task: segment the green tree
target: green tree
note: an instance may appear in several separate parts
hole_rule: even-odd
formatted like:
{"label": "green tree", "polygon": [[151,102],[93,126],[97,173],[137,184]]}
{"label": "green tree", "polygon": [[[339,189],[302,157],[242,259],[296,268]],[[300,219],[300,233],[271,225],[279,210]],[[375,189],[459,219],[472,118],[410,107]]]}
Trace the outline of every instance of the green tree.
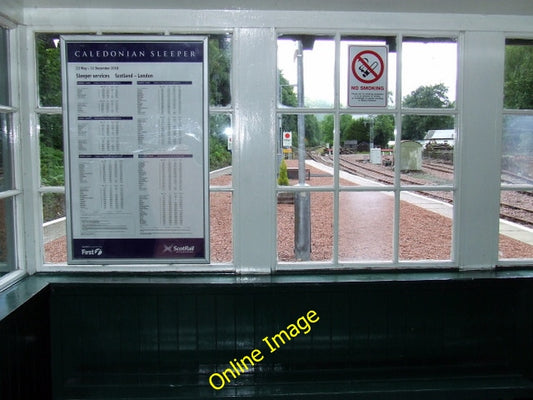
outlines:
{"label": "green tree", "polygon": [[[280,70],[279,72],[279,83],[280,103],[285,106],[292,107],[296,107],[298,103],[297,96],[294,90],[294,86],[290,84],[288,80],[284,77]],[[297,115],[283,114],[281,123],[282,131],[289,132],[293,132],[292,139],[292,144],[293,146],[297,145]]]}
{"label": "green tree", "polygon": [[358,143],[369,142],[369,130],[370,124],[367,118],[362,117],[357,119],[352,119],[348,127],[342,132],[341,141],[343,143],[348,140],[357,140]]}
{"label": "green tree", "polygon": [[231,165],[231,153],[227,149],[227,142],[221,138],[217,136],[212,136],[209,142],[209,153],[210,171],[218,169]]}
{"label": "green tree", "polygon": [[[320,123],[320,129],[321,139],[323,143],[328,143],[333,146],[334,117],[334,116],[330,114],[324,117]],[[345,133],[351,124],[353,119],[351,115],[347,114],[340,115],[340,134],[341,142],[345,140]]]}
{"label": "green tree", "polygon": [[40,142],[41,146],[49,147],[63,152],[63,139],[62,116],[57,114],[53,115],[42,114],[39,117],[40,135],[39,133]]}
{"label": "green tree", "polygon": [[[315,115],[304,115],[305,133],[305,145],[312,147],[320,145],[323,142],[322,137],[322,132],[320,123]],[[292,146],[297,147],[298,145],[298,128],[297,115],[282,115],[282,131],[286,132],[289,131],[293,133],[292,138]]]}
{"label": "green tree", "polygon": [[346,131],[350,126],[352,123],[353,119],[351,115],[347,114],[344,114],[340,116],[340,133],[341,141],[344,136]]}
{"label": "green tree", "polygon": [[[231,103],[231,90],[230,81],[231,59],[231,42],[227,36],[222,35],[211,37],[208,42],[208,46],[209,58],[208,62],[209,74],[209,84],[210,94],[209,101],[210,105],[219,106],[225,106]],[[226,131],[231,125],[231,121],[229,117],[225,115],[216,114],[209,117],[209,166],[210,170],[219,169],[231,165],[232,159],[231,153],[227,147],[228,139]]]}
{"label": "green tree", "polygon": [[315,115],[305,115],[305,123],[306,145],[312,147],[317,146],[321,144],[322,138],[318,120]]}
{"label": "green tree", "polygon": [[297,107],[298,103],[297,95],[294,90],[294,85],[291,85],[289,81],[284,77],[281,71],[279,71],[280,98],[281,104],[286,106],[293,107]]}
{"label": "green tree", "polygon": [[343,142],[347,140],[356,140],[360,143],[371,143],[370,133],[373,124],[373,139],[372,139],[374,146],[384,148],[387,146],[389,141],[394,139],[394,118],[390,115],[379,115],[375,117],[363,117],[356,119],[350,118],[350,120],[346,119],[348,126],[343,131],[342,137],[341,139]]}
{"label": "green tree", "polygon": [[227,36],[217,36],[216,37],[210,38],[208,43],[209,53],[209,78],[210,100],[210,105],[216,105],[223,106],[231,104],[230,69],[231,69],[231,42]]}
{"label": "green tree", "polygon": [[[298,99],[295,90],[295,86],[291,84],[283,75],[281,71],[278,71],[279,75],[279,82],[280,104],[289,107],[298,107]],[[322,132],[321,127],[316,116],[312,115],[305,115],[305,131],[306,145],[311,146],[316,146],[320,144],[322,140]],[[293,132],[292,139],[293,146],[297,146],[298,140],[298,119],[297,115],[285,114],[282,117],[282,130]]]}
{"label": "green tree", "polygon": [[331,147],[333,144],[334,119],[334,116],[330,114],[328,114],[321,120],[320,125],[320,130],[322,139],[324,143],[329,143]]}
{"label": "green tree", "polygon": [[506,45],[504,85],[504,107],[511,109],[533,109],[533,46],[529,45]]}
{"label": "green tree", "polygon": [[60,48],[55,45],[54,40],[57,40],[57,34],[37,34],[36,39],[39,88],[39,98],[41,106],[61,106],[62,102],[61,77],[61,69]]}
{"label": "green tree", "polygon": [[[402,122],[402,139],[407,140],[419,140],[424,138],[428,130],[435,129],[452,129],[454,125],[453,117],[449,116],[435,116],[413,115],[406,115]],[[411,108],[450,108],[454,106],[454,103],[450,101],[447,95],[448,89],[443,83],[430,86],[422,86],[418,88],[405,97],[403,101],[403,106]]]}
{"label": "green tree", "polygon": [[394,132],[395,126],[394,121],[394,117],[390,115],[378,115],[374,120],[374,139],[373,141],[375,146],[382,148],[388,147],[388,142],[394,139]]}
{"label": "green tree", "polygon": [[209,162],[210,170],[216,170],[231,165],[232,157],[231,153],[227,148],[228,137],[227,136],[226,131],[231,125],[231,120],[227,115],[219,114],[215,114],[209,117],[209,130],[210,134],[209,147]]}
{"label": "green tree", "polygon": [[63,186],[64,184],[63,152],[48,146],[41,146],[40,150],[41,172],[41,182],[43,186]]}
{"label": "green tree", "polygon": [[[41,178],[41,183],[46,186],[60,186],[64,185],[63,149],[63,136],[62,119],[61,115],[46,115],[44,114],[39,116],[39,126]],[[41,106],[61,106],[62,102],[60,49],[54,45],[54,40],[58,36],[54,34],[38,34],[36,38],[39,90],[39,101]]]}
{"label": "green tree", "polygon": [[[42,106],[62,106],[61,62],[60,48],[55,46],[54,39],[58,38],[57,34],[41,34],[36,34],[36,41],[38,68],[39,94],[39,101]],[[41,180],[44,185],[63,185],[63,135],[62,120],[60,115],[41,115],[39,120],[40,128]],[[225,106],[231,103],[230,77],[231,59],[231,41],[225,36],[216,36],[209,39],[208,45],[209,53],[209,77],[210,101],[211,105]],[[227,138],[224,133],[225,129],[232,124],[222,116],[212,116],[210,120],[210,168],[220,168],[231,164],[231,154],[227,149]]]}

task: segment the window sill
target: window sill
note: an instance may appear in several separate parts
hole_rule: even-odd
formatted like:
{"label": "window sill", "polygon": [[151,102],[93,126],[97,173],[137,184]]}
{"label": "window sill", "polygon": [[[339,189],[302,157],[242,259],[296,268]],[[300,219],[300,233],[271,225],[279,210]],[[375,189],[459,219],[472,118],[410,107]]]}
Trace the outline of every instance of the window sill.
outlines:
{"label": "window sill", "polygon": [[324,285],[340,285],[348,284],[413,282],[448,281],[452,282],[465,281],[488,281],[518,279],[526,280],[533,279],[533,269],[501,269],[486,271],[427,271],[407,272],[389,271],[336,273],[304,274],[250,275],[244,276],[232,274],[175,274],[171,273],[159,274],[107,273],[98,274],[94,273],[70,273],[52,274],[40,273],[27,277],[21,270],[19,274],[10,274],[11,279],[15,279],[10,286],[0,292],[0,321],[6,317],[48,286],[84,285],[119,285],[136,286],[145,285],[165,287],[178,286],[249,286]]}

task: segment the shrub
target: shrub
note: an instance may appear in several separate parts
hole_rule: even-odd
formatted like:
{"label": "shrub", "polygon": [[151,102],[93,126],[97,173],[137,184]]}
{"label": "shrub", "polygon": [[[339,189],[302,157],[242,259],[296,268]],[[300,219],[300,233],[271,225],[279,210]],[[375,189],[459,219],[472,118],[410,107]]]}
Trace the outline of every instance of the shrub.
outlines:
{"label": "shrub", "polygon": [[285,160],[286,159],[282,159],[279,170],[278,183],[279,186],[288,186],[289,184],[288,174],[287,170],[287,166]]}

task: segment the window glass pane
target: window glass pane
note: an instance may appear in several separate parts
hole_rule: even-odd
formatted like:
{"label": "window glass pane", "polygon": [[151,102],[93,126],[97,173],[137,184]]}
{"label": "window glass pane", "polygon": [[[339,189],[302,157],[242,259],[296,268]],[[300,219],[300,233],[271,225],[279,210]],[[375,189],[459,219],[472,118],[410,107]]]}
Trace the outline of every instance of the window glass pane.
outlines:
{"label": "window glass pane", "polygon": [[13,180],[11,142],[11,114],[0,114],[0,190],[6,190],[13,189]]}
{"label": "window glass pane", "polygon": [[210,171],[218,174],[225,173],[228,175],[229,179],[228,185],[231,185],[232,146],[233,132],[232,128],[231,115],[227,114],[211,114],[209,118],[209,130],[210,134],[209,145],[209,153]]}
{"label": "window glass pane", "polygon": [[[232,134],[231,116],[228,114],[214,114],[210,116],[210,140],[209,144],[210,152],[210,186],[218,186],[231,187],[232,183]],[[229,192],[210,192],[210,229],[211,251],[211,262],[219,263],[224,262],[230,262],[233,258],[232,229],[232,194]]]}
{"label": "window glass pane", "polygon": [[448,192],[428,192],[423,194],[411,192],[401,192],[400,217],[399,257],[401,261],[422,260],[450,260],[452,251],[452,229],[453,207],[440,199],[449,196]]}
{"label": "window glass pane", "polygon": [[[281,106],[296,107],[332,107],[334,103],[334,75],[335,43],[333,39],[329,38],[305,35],[283,35],[278,40],[278,51],[279,89],[279,101]],[[298,79],[299,70],[303,79]]]}
{"label": "window glass pane", "polygon": [[[45,252],[45,263],[65,263],[67,260],[67,250],[65,216],[65,197],[63,194],[51,193],[46,193],[42,195],[43,203],[43,232]],[[226,262],[231,262],[233,256],[232,233],[232,197],[231,193],[225,192],[212,192],[210,195],[210,224],[211,246],[211,262],[217,263]],[[224,175],[211,178],[211,185],[224,186],[227,182],[227,175]]]}
{"label": "window glass pane", "polygon": [[502,147],[502,174],[501,179],[503,184],[524,184],[533,185],[533,116],[506,115],[504,117]]}
{"label": "window glass pane", "polygon": [[[209,181],[209,186],[224,186],[231,187],[232,181],[231,157],[233,133],[231,122],[231,115],[227,114],[212,114],[209,118],[209,162],[210,166]],[[211,192],[210,197],[210,210],[211,262],[218,263],[229,262],[233,259],[232,210],[232,194],[228,192]]]}
{"label": "window glass pane", "polygon": [[500,259],[533,259],[533,191],[519,191],[505,190],[501,192],[500,221],[500,230],[499,253]]}
{"label": "window glass pane", "polygon": [[209,64],[210,96],[210,105],[215,106],[227,106],[231,104],[231,87],[230,83],[231,71],[232,47],[232,36],[228,34],[224,35],[211,35],[209,39]]}
{"label": "window glass pane", "polygon": [[[329,192],[291,193],[280,191],[278,195],[277,217],[278,229],[278,261],[330,261],[332,257],[333,235],[333,194]],[[303,200],[298,204],[298,196]],[[296,219],[296,215],[304,216]],[[297,250],[295,243],[299,244]],[[306,207],[309,213],[305,213]],[[308,258],[301,256],[306,254]]]}
{"label": "window glass pane", "polygon": [[401,169],[402,174],[401,185],[452,185],[454,181],[454,150],[457,137],[454,116],[414,115],[407,115],[402,118],[402,139],[399,151],[395,152],[396,158],[395,167]]}
{"label": "window glass pane", "polygon": [[[62,105],[61,90],[61,66],[59,40],[59,33],[38,33],[36,36],[36,43],[38,64],[39,98],[41,106],[54,106],[58,107]],[[232,44],[232,39],[231,35],[212,35],[209,40],[209,53],[210,105],[215,106],[226,106],[231,104],[231,92],[230,79]]]}
{"label": "window glass pane", "polygon": [[8,30],[6,29],[0,28],[0,105],[8,106],[10,105],[9,92],[9,72],[8,41]]}
{"label": "window glass pane", "polygon": [[[232,212],[231,214],[232,197],[231,193],[223,192],[214,192],[210,194],[210,218],[211,262],[216,263],[231,262],[233,258],[232,231]],[[58,194],[43,194],[43,210],[45,222],[43,226],[43,230],[45,249],[45,263],[65,263],[67,260],[67,250],[65,218],[60,216],[64,211],[64,195]],[[222,182],[214,182],[218,185]]]}
{"label": "window glass pane", "polygon": [[[315,159],[306,159],[305,168],[302,172],[303,178],[300,178],[300,171],[298,159],[290,158],[290,154],[285,156],[282,160],[278,169],[277,182],[282,191],[284,186],[298,186],[303,179],[304,185],[323,186],[333,186],[333,169],[327,163],[330,159],[324,159],[324,162],[321,162],[317,153],[312,157]],[[287,179],[284,179],[285,175]]]}
{"label": "window glass pane", "polygon": [[65,195],[60,193],[46,193],[42,195],[43,217],[43,235],[45,259],[45,263],[65,263],[67,259],[66,226],[65,215]]}
{"label": "window glass pane", "polygon": [[36,45],[38,68],[39,101],[41,106],[61,106],[62,102],[61,79],[61,66],[59,40],[59,34],[53,33],[38,33],[36,36]]}
{"label": "window glass pane", "polygon": [[504,107],[508,109],[533,109],[533,44],[531,41],[519,40],[508,40],[506,45],[505,66],[504,99]]}
{"label": "window glass pane", "polygon": [[[281,164],[281,158],[285,159],[289,182],[278,181],[278,185],[293,185],[301,183],[318,186],[333,186],[333,159],[330,155],[333,144],[333,115],[315,114],[300,115],[284,114],[279,117],[280,126],[278,141],[278,154],[279,164]],[[302,168],[302,176],[300,176],[298,159],[300,152],[305,153],[305,172]],[[300,150],[299,129],[304,129],[304,142]]]}
{"label": "window glass pane", "polygon": [[14,217],[14,202],[12,198],[7,198],[5,199],[0,199],[0,276],[1,276],[15,269],[15,259],[14,254],[15,244]]}
{"label": "window glass pane", "polygon": [[66,217],[65,204],[65,195],[61,193],[45,193],[42,195],[43,209],[43,222],[45,223]]}
{"label": "window glass pane", "polygon": [[402,106],[412,108],[455,108],[457,72],[457,44],[455,39],[439,38],[434,39],[412,38],[405,38],[402,44]]}
{"label": "window glass pane", "polygon": [[[501,181],[502,185],[520,185],[527,190],[502,190],[500,200],[500,230],[499,253],[500,259],[533,259],[533,158],[531,154],[533,150],[533,115],[504,115],[502,139],[502,150]],[[533,108],[531,102],[533,75],[527,73],[527,59],[531,65],[532,47],[524,45],[506,45],[505,97],[505,107],[510,108]]]}
{"label": "window glass pane", "polygon": [[351,68],[349,56],[349,47],[354,45],[361,46],[388,46],[387,69],[387,107],[394,107],[395,103],[396,89],[396,37],[370,37],[344,36],[341,38],[340,59],[340,92],[341,94],[340,103],[342,107],[347,107],[348,103],[348,84],[349,68]]}
{"label": "window glass pane", "polygon": [[[232,225],[232,193],[228,192],[212,192],[210,195],[210,230],[211,252],[211,263],[231,262],[233,258]],[[218,178],[211,179],[211,184],[225,184],[222,182],[216,182]]]}
{"label": "window glass pane", "polygon": [[393,169],[394,159],[393,152],[395,124],[393,115],[353,115],[345,114],[340,116],[340,139],[341,143],[339,164],[341,171],[341,185],[351,186],[356,185],[371,186],[394,183],[394,173]]}
{"label": "window glass pane", "polygon": [[341,192],[339,199],[339,260],[344,261],[391,261],[393,254],[393,233],[394,195],[390,192]]}
{"label": "window glass pane", "polygon": [[64,163],[63,146],[62,115],[43,115],[39,116],[40,159],[41,167],[41,184],[44,186],[64,186]]}

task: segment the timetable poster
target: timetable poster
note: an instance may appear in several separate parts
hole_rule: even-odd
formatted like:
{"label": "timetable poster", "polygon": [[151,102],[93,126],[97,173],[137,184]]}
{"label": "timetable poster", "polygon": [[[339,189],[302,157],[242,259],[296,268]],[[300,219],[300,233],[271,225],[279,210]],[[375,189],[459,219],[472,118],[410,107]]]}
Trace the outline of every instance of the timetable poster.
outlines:
{"label": "timetable poster", "polygon": [[63,36],[61,41],[63,76],[64,127],[66,158],[66,178],[69,264],[175,263],[209,262],[208,223],[207,69],[207,39],[203,37],[91,36]]}

